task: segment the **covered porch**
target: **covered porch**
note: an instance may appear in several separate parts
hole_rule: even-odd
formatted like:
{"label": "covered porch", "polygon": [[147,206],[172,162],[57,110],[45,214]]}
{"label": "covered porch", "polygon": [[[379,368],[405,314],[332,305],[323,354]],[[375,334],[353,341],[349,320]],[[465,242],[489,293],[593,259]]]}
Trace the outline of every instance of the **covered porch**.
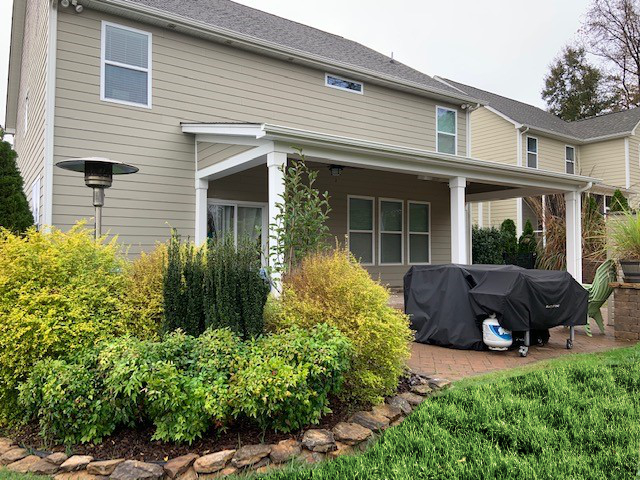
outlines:
{"label": "covered porch", "polygon": [[[471,264],[470,211],[468,205],[473,202],[562,193],[567,204],[567,237],[568,271],[577,278],[581,278],[581,251],[580,192],[592,186],[593,178],[537,170],[399,146],[266,124],[198,124],[182,124],[183,133],[195,136],[196,241],[202,244],[213,230],[233,231],[236,236],[257,229],[267,232],[274,221],[284,188],[284,176],[281,168],[291,158],[297,158],[297,148],[302,149],[309,166],[318,170],[317,189],[329,192],[331,211],[328,224],[331,235],[344,242],[374,277],[391,286],[400,286],[405,272],[414,264],[445,263]],[[264,249],[268,251],[267,239],[272,235],[262,235]]]}

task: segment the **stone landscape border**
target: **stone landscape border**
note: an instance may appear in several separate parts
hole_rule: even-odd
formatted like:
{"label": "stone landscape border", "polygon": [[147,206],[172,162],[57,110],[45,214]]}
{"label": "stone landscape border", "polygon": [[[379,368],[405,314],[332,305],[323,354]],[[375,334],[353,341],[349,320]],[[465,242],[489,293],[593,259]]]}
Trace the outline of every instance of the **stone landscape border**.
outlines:
{"label": "stone landscape border", "polygon": [[345,422],[338,423],[331,430],[311,428],[305,431],[301,441],[287,439],[272,445],[262,444],[243,446],[237,449],[219,451],[200,456],[194,453],[183,455],[162,463],[146,462],[122,459],[97,460],[87,455],[73,455],[69,457],[64,453],[33,452],[7,438],[0,438],[0,467],[14,472],[53,476],[55,480],[211,480],[244,472],[264,473],[272,469],[281,468],[294,459],[311,464],[362,451],[373,442],[379,433],[391,426],[397,426],[418,405],[436,391],[448,387],[451,383],[445,379],[413,374],[411,390],[386,399],[385,403],[374,407],[369,411],[361,411],[354,414]]}

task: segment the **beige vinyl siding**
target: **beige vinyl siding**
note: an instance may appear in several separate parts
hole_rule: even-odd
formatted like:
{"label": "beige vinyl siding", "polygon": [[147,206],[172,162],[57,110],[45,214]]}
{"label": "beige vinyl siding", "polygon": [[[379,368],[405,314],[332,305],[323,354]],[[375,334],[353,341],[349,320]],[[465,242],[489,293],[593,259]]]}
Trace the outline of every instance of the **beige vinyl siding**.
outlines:
{"label": "beige vinyl siding", "polygon": [[471,147],[472,157],[484,160],[493,161],[508,164],[517,164],[517,143],[516,130],[514,125],[484,107],[481,107],[471,113]]}
{"label": "beige vinyl siding", "polygon": [[247,151],[253,148],[252,146],[234,145],[224,144],[218,144],[205,142],[198,144],[198,170],[214,165],[221,161],[243,152]]}
{"label": "beige vinyl siding", "polygon": [[[24,181],[24,189],[31,208],[35,200],[31,198],[33,182],[40,177],[40,198],[36,199],[40,207],[40,224],[44,219],[44,213],[43,202],[45,187],[44,175],[46,98],[47,81],[47,64],[49,9],[48,2],[37,0],[24,0],[27,1],[18,104],[18,113],[14,146],[18,156],[17,163]],[[28,105],[28,128],[25,133],[25,105],[27,94],[29,98]]]}
{"label": "beige vinyl siding", "polygon": [[580,146],[580,170],[582,174],[598,178],[608,185],[624,187],[626,183],[625,162],[625,143],[624,139],[616,139],[584,145]]}
{"label": "beige vinyl siding", "polygon": [[517,226],[517,203],[520,199],[508,199],[506,200],[494,201],[490,202],[489,223],[485,226],[491,226],[499,228],[503,221],[507,219],[512,219]]}
{"label": "beige vinyl siding", "polygon": [[[538,139],[538,169],[551,171],[565,173],[566,169],[565,164],[565,145],[574,146],[576,149],[576,157],[578,157],[577,148],[576,146],[568,143],[533,133],[524,133],[522,137],[522,162],[523,166],[527,166],[527,137],[533,137]],[[578,161],[576,167],[576,172],[579,172]]]}
{"label": "beige vinyl siding", "polygon": [[640,138],[637,132],[629,137],[629,160],[630,182],[630,189],[640,193]]}
{"label": "beige vinyl siding", "polygon": [[[116,178],[113,187],[108,190],[103,225],[126,243],[133,244],[132,253],[149,247],[169,234],[169,225],[178,228],[181,233],[193,236],[195,210],[193,137],[181,133],[180,122],[266,122],[327,133],[435,150],[435,105],[452,106],[414,95],[366,83],[364,96],[324,87],[324,72],[198,39],[176,32],[102,14],[86,8],[80,16],[61,9],[58,17],[57,84],[55,127],[55,161],[74,156],[99,155],[140,166],[140,172],[134,176]],[[100,47],[101,19],[151,32],[153,36],[152,109],[138,108],[100,101]],[[93,217],[90,192],[84,185],[81,176],[56,169],[54,179],[54,223],[67,229],[79,218]],[[466,115],[460,110],[458,114],[458,154],[465,155],[466,133]],[[227,153],[217,152],[206,161],[215,162]]]}
{"label": "beige vinyl siding", "polygon": [[[348,168],[344,169],[339,177],[332,177],[326,164],[310,164],[320,172],[316,183],[318,189],[329,192],[332,211],[329,215],[328,225],[332,236],[344,243],[347,233],[347,199],[349,195],[375,197],[375,217],[376,225],[375,254],[378,258],[378,198],[386,198],[401,199],[405,201],[405,265],[397,266],[379,266],[365,267],[373,276],[392,286],[400,286],[404,275],[409,268],[407,244],[407,208],[406,201],[410,200],[431,202],[431,251],[432,263],[450,263],[450,222],[449,189],[446,183],[419,180],[414,176],[371,170]],[[208,197],[213,198],[267,203],[267,166],[259,166],[209,183]]]}

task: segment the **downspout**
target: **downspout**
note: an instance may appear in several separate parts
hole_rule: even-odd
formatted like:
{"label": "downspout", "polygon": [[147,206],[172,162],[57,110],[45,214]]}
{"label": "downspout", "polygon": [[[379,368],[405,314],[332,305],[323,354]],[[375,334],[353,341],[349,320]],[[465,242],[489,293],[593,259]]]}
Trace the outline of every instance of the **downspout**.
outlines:
{"label": "downspout", "polygon": [[[517,158],[518,166],[523,166],[523,136],[531,129],[527,126],[522,130],[523,125],[519,126],[517,129],[518,134],[517,139],[517,149],[518,147]],[[516,204],[517,209],[516,218],[516,223],[517,235],[518,237],[522,236],[524,223],[523,220],[523,198],[518,198]]]}
{"label": "downspout", "polygon": [[49,228],[53,223],[53,173],[54,151],[54,133],[55,111],[56,87],[56,65],[57,43],[57,11],[58,0],[52,0],[50,5],[48,27],[48,38],[47,61],[46,83],[45,118],[44,131],[45,129],[44,162],[44,201],[43,223],[45,229]]}

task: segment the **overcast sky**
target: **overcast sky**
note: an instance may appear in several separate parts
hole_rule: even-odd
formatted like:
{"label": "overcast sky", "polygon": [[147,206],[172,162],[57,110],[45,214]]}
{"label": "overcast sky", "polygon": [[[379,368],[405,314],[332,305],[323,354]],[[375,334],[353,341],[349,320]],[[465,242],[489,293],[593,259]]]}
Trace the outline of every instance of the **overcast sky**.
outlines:
{"label": "overcast sky", "polygon": [[[241,3],[357,41],[387,55],[393,52],[396,59],[428,74],[447,77],[542,107],[544,103],[540,97],[542,81],[550,63],[563,46],[574,39],[581,20],[589,4],[589,0],[539,0],[535,2],[521,2],[510,0],[397,0],[393,1],[349,0],[240,0]],[[0,124],[4,124],[5,112],[7,66],[9,51],[11,7],[12,0],[0,0]]]}

